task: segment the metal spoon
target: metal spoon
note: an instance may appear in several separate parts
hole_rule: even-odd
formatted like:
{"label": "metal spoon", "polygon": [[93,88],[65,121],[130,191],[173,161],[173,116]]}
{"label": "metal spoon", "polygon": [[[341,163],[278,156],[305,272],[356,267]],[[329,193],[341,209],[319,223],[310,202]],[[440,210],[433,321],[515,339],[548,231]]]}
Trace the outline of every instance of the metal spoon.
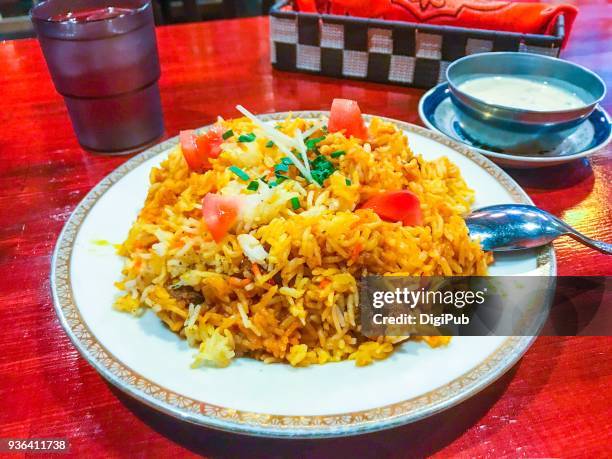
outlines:
{"label": "metal spoon", "polygon": [[471,237],[479,240],[484,250],[503,251],[510,251],[538,247],[549,243],[560,236],[567,235],[584,244],[605,254],[612,254],[612,244],[594,240],[583,235],[556,217],[545,211],[533,206],[514,204],[504,204],[485,207],[474,211],[466,217],[466,223]]}

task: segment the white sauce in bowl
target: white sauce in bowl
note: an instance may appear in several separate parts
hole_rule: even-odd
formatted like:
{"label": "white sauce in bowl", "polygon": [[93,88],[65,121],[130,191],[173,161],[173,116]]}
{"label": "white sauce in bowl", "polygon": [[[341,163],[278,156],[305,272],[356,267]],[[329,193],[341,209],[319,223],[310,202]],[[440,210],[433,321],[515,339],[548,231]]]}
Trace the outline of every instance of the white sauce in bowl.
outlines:
{"label": "white sauce in bowl", "polygon": [[458,88],[466,94],[490,104],[513,108],[535,111],[557,111],[575,109],[586,105],[585,101],[576,94],[581,90],[565,82],[533,76],[527,77],[520,77],[499,75],[497,76],[480,76],[472,78],[458,85]]}

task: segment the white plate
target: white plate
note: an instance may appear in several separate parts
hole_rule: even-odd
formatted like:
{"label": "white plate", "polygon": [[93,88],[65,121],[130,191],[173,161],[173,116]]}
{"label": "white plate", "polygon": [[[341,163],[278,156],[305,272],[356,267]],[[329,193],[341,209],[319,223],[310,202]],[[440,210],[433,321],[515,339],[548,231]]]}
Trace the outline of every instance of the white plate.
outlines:
{"label": "white plate", "polygon": [[[82,355],[111,383],[141,401],[177,418],[219,429],[262,436],[285,437],[321,437],[351,435],[388,428],[417,420],[449,407],[473,395],[499,377],[515,363],[531,344],[533,337],[455,337],[447,348],[430,349],[422,343],[406,342],[388,359],[370,366],[358,368],[351,361],[297,369],[285,364],[268,365],[248,358],[237,359],[226,369],[189,369],[194,350],[163,326],[151,312],[138,319],[112,309],[117,292],[112,283],[120,278],[122,262],[112,247],[95,245],[94,241],[102,239],[117,243],[123,241],[147,194],[149,170],[164,158],[168,150],[178,142],[175,137],[126,162],[94,188],[77,207],[65,226],[57,243],[52,262],[51,280],[56,311],[65,330]],[[468,185],[476,190],[477,206],[511,202],[532,203],[528,197],[510,177],[484,157],[431,131],[402,122],[395,122],[407,132],[412,149],[430,159],[446,155],[459,166]],[[555,259],[552,247],[538,251],[499,257],[491,268],[492,274],[513,274],[533,272],[555,275]],[[317,118],[320,112],[293,112],[304,118]],[[283,119],[287,114],[263,115],[266,120]]]}

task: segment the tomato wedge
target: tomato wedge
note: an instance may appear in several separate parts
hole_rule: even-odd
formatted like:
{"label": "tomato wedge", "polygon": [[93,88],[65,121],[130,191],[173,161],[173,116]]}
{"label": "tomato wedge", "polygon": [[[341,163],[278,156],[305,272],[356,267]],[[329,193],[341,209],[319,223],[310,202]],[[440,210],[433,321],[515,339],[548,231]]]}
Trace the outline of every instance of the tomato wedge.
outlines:
{"label": "tomato wedge", "polygon": [[394,222],[400,221],[405,226],[415,226],[422,225],[423,221],[419,198],[411,192],[406,190],[401,191],[390,191],[376,195],[366,201],[361,207],[372,209],[382,220]]}
{"label": "tomato wedge", "polygon": [[179,132],[179,138],[181,149],[184,157],[190,169],[197,171],[203,169],[207,161],[198,154],[196,136],[195,130],[188,130]]}
{"label": "tomato wedge", "polygon": [[190,169],[197,172],[210,169],[209,158],[217,158],[221,152],[221,145],[223,142],[222,134],[223,134],[221,126],[215,125],[202,135],[197,135],[195,130],[180,131],[179,138],[182,152],[184,157],[187,162]]}
{"label": "tomato wedge", "polygon": [[215,241],[219,243],[228,232],[237,219],[243,203],[239,196],[223,196],[212,193],[207,193],[203,199],[202,204],[202,213],[204,222]]}
{"label": "tomato wedge", "polygon": [[202,151],[207,157],[212,158],[216,158],[220,155],[221,151],[221,145],[224,141],[222,135],[223,137],[223,128],[218,125],[213,125],[207,132],[197,138],[198,149]]}
{"label": "tomato wedge", "polygon": [[367,139],[367,129],[363,120],[359,106],[356,101],[345,99],[335,98],[332,103],[328,127],[329,132],[343,131],[346,137],[352,136],[363,139]]}

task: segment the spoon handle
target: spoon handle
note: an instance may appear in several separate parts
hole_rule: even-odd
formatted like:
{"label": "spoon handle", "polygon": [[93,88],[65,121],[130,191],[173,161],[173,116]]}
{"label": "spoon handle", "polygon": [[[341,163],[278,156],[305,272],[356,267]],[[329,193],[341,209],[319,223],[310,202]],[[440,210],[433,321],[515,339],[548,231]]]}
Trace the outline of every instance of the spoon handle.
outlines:
{"label": "spoon handle", "polygon": [[612,244],[603,242],[604,241],[598,241],[590,238],[574,230],[568,234],[576,240],[584,244],[605,254],[612,255]]}

